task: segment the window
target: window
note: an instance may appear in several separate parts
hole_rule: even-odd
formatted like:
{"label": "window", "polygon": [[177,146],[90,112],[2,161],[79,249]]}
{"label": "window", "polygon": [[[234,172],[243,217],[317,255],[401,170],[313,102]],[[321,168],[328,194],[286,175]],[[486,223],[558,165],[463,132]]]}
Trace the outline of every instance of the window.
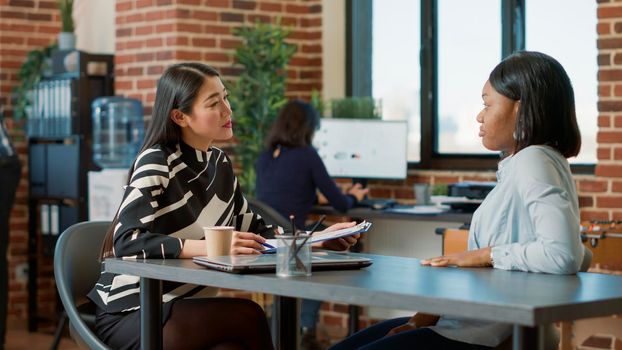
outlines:
{"label": "window", "polygon": [[[346,0],[349,5],[365,6],[370,15],[365,17],[372,26],[368,33],[350,38],[371,44],[371,49],[358,51],[351,45],[348,59],[351,65],[358,65],[357,73],[350,77],[350,81],[357,79],[371,85],[370,89],[353,89],[349,91],[368,91],[373,97],[381,100],[384,120],[409,120],[409,143],[408,158],[412,167],[447,169],[495,169],[498,155],[483,148],[477,135],[478,124],[475,119],[481,107],[481,89],[491,69],[506,55],[516,50],[525,49],[545,52],[558,59],[567,70],[575,89],[577,115],[583,138],[581,155],[571,161],[574,170],[592,171],[596,159],[597,103],[597,90],[596,5],[593,1],[577,0],[469,0]],[[370,55],[372,61],[361,66],[362,58]],[[367,73],[368,80],[359,77]],[[349,7],[355,14],[357,8]]]}
{"label": "window", "polygon": [[438,72],[438,125],[437,130],[438,152],[455,154],[464,153],[493,153],[482,146],[478,135],[479,125],[475,120],[482,107],[481,94],[482,88],[491,70],[501,60],[501,10],[499,1],[481,0],[443,0],[438,2],[438,54],[437,58]]}
{"label": "window", "polygon": [[373,39],[372,52],[372,95],[381,104],[383,120],[408,120],[408,146],[407,157],[409,161],[417,163],[420,159],[420,137],[421,133],[420,104],[420,71],[419,58],[420,36],[420,5],[418,1],[406,0],[393,0],[387,7],[387,0],[373,0],[372,35]]}

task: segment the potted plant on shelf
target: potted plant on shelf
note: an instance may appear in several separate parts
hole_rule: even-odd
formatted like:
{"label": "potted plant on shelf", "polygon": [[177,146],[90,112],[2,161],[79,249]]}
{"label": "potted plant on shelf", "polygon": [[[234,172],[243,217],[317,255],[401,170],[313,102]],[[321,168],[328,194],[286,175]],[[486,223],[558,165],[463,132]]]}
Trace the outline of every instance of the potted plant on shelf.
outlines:
{"label": "potted plant on shelf", "polygon": [[332,112],[332,118],[345,118],[368,119],[382,119],[380,100],[376,100],[371,97],[345,97],[347,98],[336,99],[331,102]]}
{"label": "potted plant on shelf", "polygon": [[56,48],[56,44],[51,44],[45,47],[34,49],[28,53],[25,60],[20,67],[17,73],[17,77],[20,83],[13,90],[14,94],[13,107],[13,117],[17,120],[23,117],[27,118],[29,114],[30,99],[31,91],[42,78],[50,74],[50,63],[51,51]]}
{"label": "potted plant on shelf", "polygon": [[235,131],[237,142],[234,146],[236,162],[241,165],[241,171],[238,178],[245,192],[250,195],[254,195],[255,183],[255,172],[254,165],[259,153],[263,150],[266,134],[277,115],[279,110],[286,102],[285,92],[286,66],[296,50],[296,46],[284,43],[291,30],[282,28],[278,25],[266,24],[257,22],[254,27],[244,27],[235,29],[233,34],[242,39],[242,44],[235,50],[235,61],[243,67],[237,80],[231,87],[230,95],[232,108],[235,114]]}
{"label": "potted plant on shelf", "polygon": [[74,33],[73,8],[74,0],[58,0],[57,4],[60,11],[60,15],[62,26],[61,31],[58,37],[58,45],[60,50],[71,50],[75,48],[76,42],[76,37]]}

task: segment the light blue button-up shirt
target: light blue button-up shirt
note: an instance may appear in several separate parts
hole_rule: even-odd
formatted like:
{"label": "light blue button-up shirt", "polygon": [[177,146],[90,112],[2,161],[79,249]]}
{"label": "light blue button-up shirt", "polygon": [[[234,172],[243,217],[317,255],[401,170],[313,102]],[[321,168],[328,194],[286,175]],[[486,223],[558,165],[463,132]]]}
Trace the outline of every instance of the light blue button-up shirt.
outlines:
{"label": "light blue button-up shirt", "polygon": [[[567,160],[556,150],[547,146],[530,146],[500,162],[497,174],[497,184],[473,215],[467,249],[472,250],[492,246],[493,268],[559,274],[572,274],[577,272],[581,265],[584,253],[580,237],[580,220],[576,187]],[[511,334],[511,325],[465,319],[442,317],[432,329],[445,337],[464,342],[495,347]]]}

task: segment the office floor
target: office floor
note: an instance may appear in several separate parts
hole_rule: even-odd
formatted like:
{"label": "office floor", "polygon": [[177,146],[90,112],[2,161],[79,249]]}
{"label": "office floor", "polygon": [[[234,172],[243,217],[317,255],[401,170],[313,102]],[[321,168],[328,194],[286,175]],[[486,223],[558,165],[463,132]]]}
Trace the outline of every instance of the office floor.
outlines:
{"label": "office floor", "polygon": [[[49,333],[39,333],[41,332],[30,333],[26,330],[13,330],[9,329],[7,332],[7,336],[5,346],[5,350],[49,350],[53,340],[53,335]],[[58,348],[60,350],[76,350],[80,348],[71,340],[67,337],[63,337]]]}

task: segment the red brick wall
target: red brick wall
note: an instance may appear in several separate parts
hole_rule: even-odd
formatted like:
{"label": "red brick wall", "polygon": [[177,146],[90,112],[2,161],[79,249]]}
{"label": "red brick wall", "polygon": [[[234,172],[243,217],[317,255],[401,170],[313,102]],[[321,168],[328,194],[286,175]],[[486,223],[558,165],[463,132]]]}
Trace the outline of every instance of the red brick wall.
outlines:
{"label": "red brick wall", "polygon": [[598,88],[599,98],[598,108],[599,112],[598,121],[599,131],[597,136],[598,148],[597,152],[598,162],[596,169],[596,177],[589,181],[581,182],[579,186],[581,192],[591,194],[592,206],[583,210],[582,215],[586,217],[604,218],[618,220],[622,220],[622,4],[619,2],[598,0],[598,46],[599,52],[598,59],[599,65],[598,78],[599,84]]}
{"label": "red brick wall", "polygon": [[[55,0],[0,0],[0,104],[5,105],[5,117],[12,117],[12,109],[10,98],[12,88],[18,84],[16,74],[28,51],[45,46],[56,40],[57,34],[60,30],[59,18]],[[25,279],[17,279],[15,275],[16,268],[27,264],[28,215],[27,206],[28,188],[27,179],[28,175],[27,162],[27,145],[21,123],[14,123],[9,119],[9,129],[22,163],[22,178],[19,186],[15,205],[11,214],[8,258],[9,262],[9,300],[8,311],[10,320],[19,319],[25,320],[27,309],[27,283]],[[52,260],[41,258],[39,264],[40,278],[39,282],[40,292],[38,296],[41,313],[51,314],[55,309],[55,293],[53,281]]]}
{"label": "red brick wall", "polygon": [[312,88],[321,89],[322,56],[321,37],[321,0],[305,1],[300,0],[290,1],[199,0],[118,0],[116,6],[116,54],[115,58],[116,78],[116,93],[140,98],[146,107],[146,115],[150,114],[154,99],[156,82],[165,67],[174,62],[185,61],[202,61],[219,69],[225,80],[233,80],[241,68],[234,65],[233,52],[240,42],[232,33],[232,28],[251,25],[257,20],[275,22],[279,17],[282,24],[293,28],[288,41],[299,47],[292,60],[288,71],[287,92],[290,97],[309,97]]}

